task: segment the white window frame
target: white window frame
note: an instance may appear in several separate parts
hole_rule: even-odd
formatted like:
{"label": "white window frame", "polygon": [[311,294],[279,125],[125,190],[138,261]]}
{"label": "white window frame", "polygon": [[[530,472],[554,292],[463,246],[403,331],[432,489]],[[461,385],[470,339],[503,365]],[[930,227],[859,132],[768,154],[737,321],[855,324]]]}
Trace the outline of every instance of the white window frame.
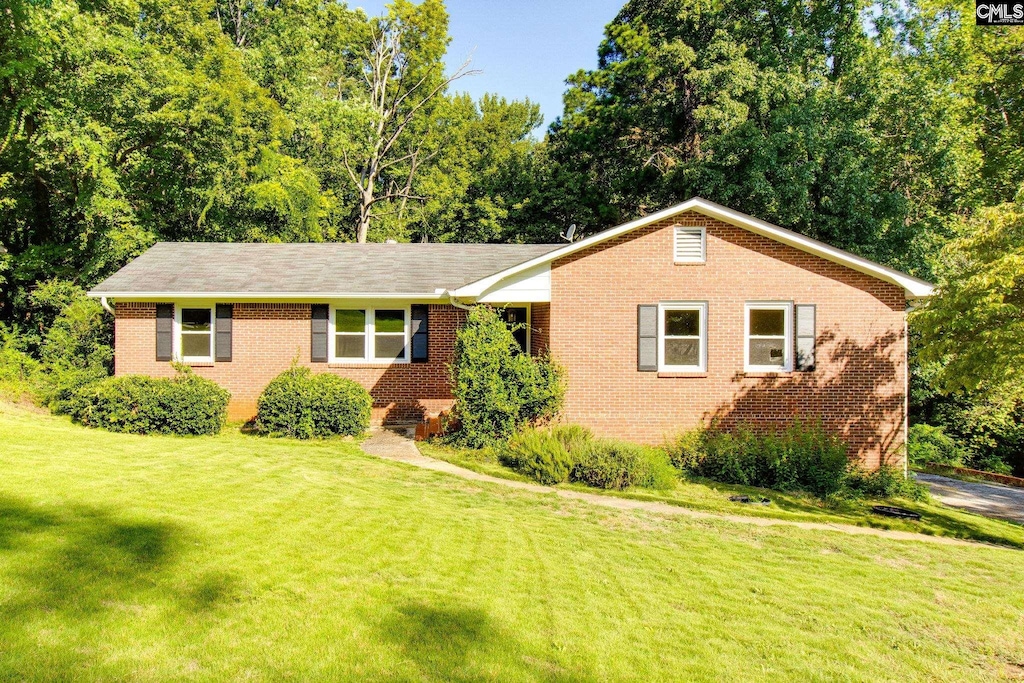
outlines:
{"label": "white window frame", "polygon": [[[673,232],[673,262],[677,264],[696,263],[706,263],[706,228],[698,226],[675,226]],[[701,248],[701,253],[699,259],[681,259],[677,258],[679,237],[681,233],[686,232],[692,233],[695,230],[700,232]]]}
{"label": "white window frame", "polygon": [[[663,372],[684,372],[703,373],[707,371],[708,337],[708,301],[671,301],[658,303],[658,371]],[[665,312],[676,310],[699,310],[700,322],[699,349],[699,365],[670,365],[665,363],[665,341],[668,337],[665,332]]]}
{"label": "white window frame", "polygon": [[[372,363],[407,364],[411,362],[411,306],[407,304],[383,304],[378,306],[354,304],[350,305],[334,305],[330,306],[329,318],[328,361],[335,364],[359,364]],[[391,358],[378,358],[371,354],[371,347],[375,355],[375,332],[376,312],[378,310],[404,310],[404,341],[405,357],[401,359]],[[336,356],[336,315],[337,310],[365,310],[365,328],[364,351],[363,358],[346,358]],[[399,333],[393,333],[396,337]]]}
{"label": "white window frame", "polygon": [[[174,303],[175,315],[173,345],[173,357],[181,362],[188,363],[214,363],[216,336],[216,316],[215,306],[204,303]],[[192,309],[205,309],[210,311],[210,356],[183,356],[182,334],[201,334],[182,332],[182,313],[185,308]]]}
{"label": "white window frame", "polygon": [[[754,301],[745,303],[744,312],[744,333],[743,340],[744,368],[746,372],[771,373],[793,372],[793,320],[794,306],[792,301]],[[783,345],[784,361],[782,366],[774,365],[751,365],[749,356],[751,336],[750,331],[750,314],[751,310],[784,310],[784,340]],[[757,335],[752,338],[777,338],[777,335]]]}

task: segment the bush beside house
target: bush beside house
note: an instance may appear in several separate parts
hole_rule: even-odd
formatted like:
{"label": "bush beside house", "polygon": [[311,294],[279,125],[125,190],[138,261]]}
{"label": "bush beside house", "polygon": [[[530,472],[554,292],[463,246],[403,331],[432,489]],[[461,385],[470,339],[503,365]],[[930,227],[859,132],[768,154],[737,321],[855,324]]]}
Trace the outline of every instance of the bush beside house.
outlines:
{"label": "bush beside house", "polygon": [[308,368],[295,366],[277,376],[263,391],[257,402],[256,428],[262,433],[284,435],[303,439],[341,435],[355,436],[361,434],[368,428],[371,416],[372,398],[366,389],[354,381],[327,373],[313,375]]}
{"label": "bush beside house", "polygon": [[779,432],[758,432],[743,426],[733,431],[699,428],[684,433],[667,447],[669,458],[678,469],[688,474],[724,483],[759,487],[783,491],[805,490],[823,499],[839,495],[867,496],[879,498],[902,497],[918,499],[926,496],[925,488],[905,477],[902,471],[884,465],[875,472],[866,471],[848,461],[846,445],[837,437],[826,432],[821,425],[795,421]]}
{"label": "bush beside house", "polygon": [[229,393],[214,382],[195,375],[187,366],[177,365],[177,375],[172,378],[156,378],[134,375],[112,377],[84,386],[77,391],[67,405],[73,408],[72,417],[88,426],[105,428],[111,431],[141,434],[168,434],[191,435],[215,434],[221,430],[226,418]]}
{"label": "bush beside house", "polygon": [[482,305],[471,308],[466,323],[457,333],[451,374],[455,400],[454,415],[460,426],[451,438],[462,445],[477,448],[504,442],[526,426],[553,418],[561,407],[564,394],[563,374],[559,366],[546,356],[536,358],[521,352],[511,330],[494,309]]}
{"label": "bush beside house", "polygon": [[664,489],[673,486],[677,477],[663,451],[659,449],[606,439],[594,439],[588,429],[575,425],[560,425],[549,429],[527,429],[513,437],[502,450],[501,459],[504,464],[544,484],[555,484],[572,481],[603,489],[623,489],[633,486]]}

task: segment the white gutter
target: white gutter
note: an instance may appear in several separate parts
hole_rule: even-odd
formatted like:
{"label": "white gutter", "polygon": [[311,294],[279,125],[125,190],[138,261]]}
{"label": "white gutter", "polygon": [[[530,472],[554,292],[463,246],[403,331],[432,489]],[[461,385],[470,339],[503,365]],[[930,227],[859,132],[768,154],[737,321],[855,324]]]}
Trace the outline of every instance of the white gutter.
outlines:
{"label": "white gutter", "polygon": [[104,299],[110,297],[128,300],[144,300],[217,299],[239,301],[247,300],[264,301],[271,299],[310,300],[329,299],[443,299],[445,295],[437,293],[377,293],[325,292],[213,292],[165,291],[108,291],[94,290],[87,293],[90,297]]}
{"label": "white gutter", "polygon": [[109,304],[106,296],[100,296],[100,303],[102,308],[112,315],[116,315],[114,309]]}

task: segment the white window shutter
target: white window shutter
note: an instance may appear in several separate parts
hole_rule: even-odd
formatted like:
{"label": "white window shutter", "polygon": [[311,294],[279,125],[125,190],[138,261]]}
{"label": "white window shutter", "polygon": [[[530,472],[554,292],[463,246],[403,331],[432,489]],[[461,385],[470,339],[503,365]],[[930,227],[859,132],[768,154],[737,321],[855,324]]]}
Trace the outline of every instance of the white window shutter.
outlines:
{"label": "white window shutter", "polygon": [[674,231],[674,263],[701,263],[705,261],[705,229],[698,227],[676,227]]}

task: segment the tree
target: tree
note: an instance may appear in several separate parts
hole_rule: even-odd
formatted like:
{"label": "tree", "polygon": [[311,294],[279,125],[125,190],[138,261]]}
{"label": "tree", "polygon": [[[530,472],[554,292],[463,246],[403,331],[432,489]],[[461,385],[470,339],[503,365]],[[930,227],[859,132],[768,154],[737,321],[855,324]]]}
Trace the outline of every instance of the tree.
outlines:
{"label": "tree", "polygon": [[915,53],[895,8],[877,5],[869,34],[865,3],[853,1],[828,4],[767,0],[709,3],[698,0],[631,0],[608,27],[598,52],[599,68],[571,75],[564,116],[551,127],[552,178],[564,189],[553,207],[563,221],[581,222],[591,231],[699,195],[884,262],[927,274],[926,249],[912,249],[918,233],[935,230],[964,191],[964,181],[971,171],[973,135],[955,136],[966,116],[955,104],[961,94],[942,87],[950,75],[924,71],[910,86],[902,71]]}
{"label": "tree", "polygon": [[375,205],[381,202],[398,203],[395,211],[404,212],[407,202],[426,200],[413,193],[413,181],[423,166],[436,156],[444,142],[431,135],[430,127],[416,126],[417,120],[428,120],[451,83],[475,72],[469,69],[468,59],[450,76],[444,76],[442,60],[449,40],[447,32],[447,15],[441,0],[426,0],[418,7],[405,0],[395,0],[386,19],[381,20],[375,29],[361,69],[365,87],[365,103],[371,114],[369,124],[356,141],[359,147],[353,152],[343,149],[343,164],[358,193],[357,242],[366,242]]}
{"label": "tree", "polygon": [[18,22],[17,41],[0,41],[0,60],[15,67],[2,72],[6,136],[0,147],[0,203],[8,208],[0,214],[0,240],[11,251],[12,271],[6,290],[19,307],[32,283],[57,275],[88,286],[158,239],[179,240],[316,239],[322,202],[318,184],[301,162],[281,152],[282,143],[291,125],[276,102],[244,72],[240,54],[209,18],[212,6],[200,0],[157,0],[143,10],[132,0],[95,5],[58,0],[14,12]]}
{"label": "tree", "polygon": [[944,366],[934,381],[947,393],[984,390],[1002,395],[1008,401],[1018,401],[1024,398],[1024,390],[1019,381],[1019,369],[1024,361],[1024,200],[1013,203],[984,209],[964,225],[962,237],[952,241],[943,250],[939,294],[914,315],[915,325],[921,330],[922,358],[926,361],[942,361]]}

